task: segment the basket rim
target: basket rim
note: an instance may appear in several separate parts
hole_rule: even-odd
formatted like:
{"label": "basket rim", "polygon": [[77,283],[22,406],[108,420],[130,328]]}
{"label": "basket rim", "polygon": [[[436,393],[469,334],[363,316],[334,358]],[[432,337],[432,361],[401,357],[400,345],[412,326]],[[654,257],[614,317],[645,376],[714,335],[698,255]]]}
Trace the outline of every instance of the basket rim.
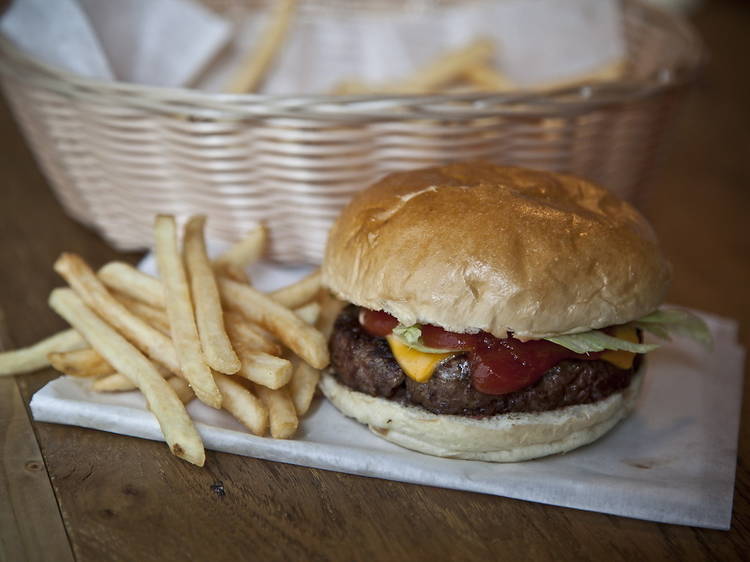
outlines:
{"label": "basket rim", "polygon": [[505,93],[390,94],[320,95],[225,94],[185,88],[154,86],[82,76],[46,63],[19,49],[11,40],[0,34],[0,75],[62,94],[100,102],[103,95],[123,106],[171,114],[186,113],[198,118],[240,120],[262,117],[336,121],[426,119],[456,120],[509,115],[526,117],[563,116],[578,114],[607,106],[636,102],[685,85],[694,80],[707,60],[705,47],[698,33],[684,17],[634,0],[624,0],[647,13],[647,17],[659,19],[682,37],[690,48],[681,66],[660,68],[643,79],[585,83],[542,91],[522,90]]}

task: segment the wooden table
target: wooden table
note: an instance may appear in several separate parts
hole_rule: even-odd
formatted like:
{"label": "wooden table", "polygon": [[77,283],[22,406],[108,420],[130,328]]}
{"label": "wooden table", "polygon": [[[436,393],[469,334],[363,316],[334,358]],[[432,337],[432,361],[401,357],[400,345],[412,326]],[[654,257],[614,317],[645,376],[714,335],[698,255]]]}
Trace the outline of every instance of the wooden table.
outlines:
{"label": "wooden table", "polygon": [[[11,560],[165,560],[176,559],[343,560],[544,559],[567,560],[695,559],[730,560],[746,557],[750,535],[750,477],[747,460],[750,449],[747,430],[741,432],[732,530],[723,532],[659,524],[470,493],[389,482],[210,452],[203,470],[174,458],[162,444],[74,427],[31,422],[26,408],[33,393],[56,375],[47,371],[0,381],[0,559]],[[733,317],[742,323],[741,343],[750,345],[750,238],[747,227],[750,208],[750,84],[745,57],[750,50],[750,7],[741,2],[710,3],[695,18],[713,54],[712,63],[670,131],[662,167],[650,181],[641,207],[653,222],[674,265],[673,302]],[[0,341],[7,347],[27,345],[63,327],[63,322],[45,306],[50,289],[61,283],[50,268],[62,250],[75,250],[97,265],[116,258],[135,262],[140,256],[118,254],[87,229],[65,217],[5,109],[0,114],[2,181],[0,196]]]}

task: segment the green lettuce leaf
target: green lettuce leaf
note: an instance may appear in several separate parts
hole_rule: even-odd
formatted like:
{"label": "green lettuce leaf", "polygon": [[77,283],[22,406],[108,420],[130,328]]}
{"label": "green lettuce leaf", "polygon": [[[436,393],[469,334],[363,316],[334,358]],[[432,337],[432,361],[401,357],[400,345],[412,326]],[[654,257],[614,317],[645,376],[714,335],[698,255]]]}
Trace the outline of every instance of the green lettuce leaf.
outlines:
{"label": "green lettuce leaf", "polygon": [[[626,325],[643,330],[653,334],[662,339],[669,340],[671,334],[683,335],[710,347],[712,343],[712,339],[709,329],[703,320],[694,314],[682,310],[669,309],[656,311]],[[637,353],[646,353],[660,347],[654,344],[632,343],[597,330],[586,332],[545,338],[577,353],[585,353],[609,350],[622,350]]]}
{"label": "green lettuce leaf", "polygon": [[411,345],[419,343],[421,336],[421,329],[419,325],[406,326],[399,324],[393,329],[392,333],[400,340],[407,345]]}
{"label": "green lettuce leaf", "polygon": [[[669,340],[671,334],[684,335],[710,347],[712,343],[712,338],[707,326],[703,320],[695,315],[683,310],[669,309],[656,311],[626,325],[649,332],[662,339]],[[636,353],[647,353],[659,347],[657,344],[635,343],[609,335],[599,330],[550,337],[545,339],[580,354],[610,350],[621,350]],[[431,348],[422,343],[420,325],[404,326],[400,324],[393,331],[393,335],[404,344],[421,352],[438,354],[454,352],[460,350]]]}
{"label": "green lettuce leaf", "polygon": [[421,329],[419,325],[405,326],[400,324],[392,330],[392,335],[401,342],[411,348],[424,353],[441,354],[457,351],[452,349],[441,349],[425,346],[421,341]]}
{"label": "green lettuce leaf", "polygon": [[637,353],[646,353],[659,347],[658,345],[650,344],[635,343],[612,336],[600,331],[594,330],[583,333],[564,335],[546,338],[547,340],[580,354],[608,350],[622,350]]}
{"label": "green lettuce leaf", "polygon": [[711,334],[705,322],[697,316],[684,310],[669,309],[667,310],[658,310],[631,323],[635,327],[643,329],[661,336],[659,332],[666,332],[668,340],[669,334],[674,334],[686,336],[711,348],[713,342]]}

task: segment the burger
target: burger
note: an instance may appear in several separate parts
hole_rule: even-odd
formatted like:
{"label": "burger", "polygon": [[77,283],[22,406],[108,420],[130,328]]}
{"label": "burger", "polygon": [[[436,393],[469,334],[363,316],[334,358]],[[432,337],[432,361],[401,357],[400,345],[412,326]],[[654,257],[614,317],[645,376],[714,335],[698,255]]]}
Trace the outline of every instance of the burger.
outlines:
{"label": "burger", "polygon": [[346,207],[331,230],[322,267],[323,284],[346,304],[336,319],[330,337],[331,365],[321,379],[320,388],[334,406],[387,440],[410,449],[438,456],[504,462],[519,461],[567,451],[590,443],[609,431],[633,409],[643,376],[643,355],[658,346],[642,341],[645,330],[664,337],[671,331],[689,332],[705,340],[705,326],[685,312],[658,310],[669,284],[670,268],[649,225],[636,209],[600,186],[574,176],[473,162],[394,173],[359,194]]}

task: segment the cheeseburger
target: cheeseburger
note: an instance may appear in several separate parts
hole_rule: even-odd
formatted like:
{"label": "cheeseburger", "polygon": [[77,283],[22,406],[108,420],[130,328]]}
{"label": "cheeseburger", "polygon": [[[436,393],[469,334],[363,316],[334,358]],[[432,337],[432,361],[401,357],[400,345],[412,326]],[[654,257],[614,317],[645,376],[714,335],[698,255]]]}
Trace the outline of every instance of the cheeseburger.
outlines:
{"label": "cheeseburger", "polygon": [[348,303],[336,319],[330,338],[332,364],[321,380],[321,390],[336,407],[387,440],[418,451],[438,456],[508,462],[564,452],[594,441],[614,426],[632,410],[642,380],[643,355],[657,346],[643,343],[644,330],[664,336],[673,327],[700,333],[699,320],[678,311],[658,311],[669,283],[670,269],[646,220],[630,205],[599,186],[573,176],[479,163],[465,163],[392,174],[361,193],[346,207],[330,233],[322,270],[323,282],[335,296]]}

